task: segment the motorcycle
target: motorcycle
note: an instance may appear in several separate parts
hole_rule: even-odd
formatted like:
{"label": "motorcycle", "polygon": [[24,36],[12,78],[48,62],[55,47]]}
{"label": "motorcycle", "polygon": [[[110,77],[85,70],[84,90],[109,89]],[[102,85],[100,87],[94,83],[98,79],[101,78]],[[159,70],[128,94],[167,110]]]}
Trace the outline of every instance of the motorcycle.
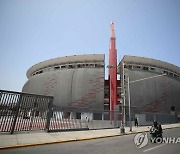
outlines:
{"label": "motorcycle", "polygon": [[162,132],[163,134],[161,126],[157,126],[157,127],[152,126],[150,130],[151,137],[150,140],[152,143],[162,143],[163,139]]}

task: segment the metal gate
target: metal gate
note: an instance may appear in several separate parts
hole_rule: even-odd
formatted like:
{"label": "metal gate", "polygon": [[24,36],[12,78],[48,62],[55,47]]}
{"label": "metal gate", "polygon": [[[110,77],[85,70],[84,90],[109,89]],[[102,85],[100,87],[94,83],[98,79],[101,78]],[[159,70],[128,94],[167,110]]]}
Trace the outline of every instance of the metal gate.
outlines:
{"label": "metal gate", "polygon": [[81,118],[81,114],[83,111],[83,110],[72,107],[54,106],[53,105],[52,110],[50,116],[50,120],[48,130],[49,132],[54,131],[59,131],[76,130],[84,130],[89,129],[88,127],[88,123],[87,119],[82,120]]}
{"label": "metal gate", "polygon": [[24,93],[9,91],[0,90],[0,132],[11,132],[11,134],[15,131],[19,131],[40,130],[44,130],[48,128],[49,126],[50,119],[48,119],[49,115],[51,111],[53,101],[53,97],[47,96],[37,95]]}

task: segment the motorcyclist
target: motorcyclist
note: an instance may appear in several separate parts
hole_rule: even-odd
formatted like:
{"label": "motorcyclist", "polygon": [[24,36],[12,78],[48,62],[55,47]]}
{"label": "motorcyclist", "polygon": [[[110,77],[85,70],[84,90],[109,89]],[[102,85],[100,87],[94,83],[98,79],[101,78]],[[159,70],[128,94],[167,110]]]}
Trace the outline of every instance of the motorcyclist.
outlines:
{"label": "motorcyclist", "polygon": [[[158,125],[157,121],[154,121],[154,122],[150,130],[150,134],[151,134],[151,141],[153,141],[152,139],[158,138],[158,137],[162,138],[162,128],[161,125]],[[154,141],[155,141],[155,140]]]}
{"label": "motorcyclist", "polygon": [[158,126],[157,121],[154,121],[154,122],[150,130],[150,134],[153,134],[155,137],[158,132]]}
{"label": "motorcyclist", "polygon": [[158,131],[159,129],[159,133],[163,134],[161,133],[163,133],[161,125],[159,123]]}

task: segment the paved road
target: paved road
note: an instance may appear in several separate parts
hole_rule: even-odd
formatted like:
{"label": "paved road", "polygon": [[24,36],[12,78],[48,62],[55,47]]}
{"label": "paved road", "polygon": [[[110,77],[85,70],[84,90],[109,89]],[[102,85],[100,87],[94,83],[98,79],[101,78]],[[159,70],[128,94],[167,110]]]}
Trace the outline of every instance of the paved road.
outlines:
{"label": "paved road", "polygon": [[[156,144],[148,143],[148,145],[140,149],[136,148],[136,147],[133,141],[135,134],[131,135],[127,135],[118,137],[113,137],[109,138],[99,139],[84,141],[73,142],[65,143],[55,144],[40,146],[29,147],[5,150],[1,150],[0,153],[3,154],[34,154],[39,153],[46,154],[50,153],[52,154],[56,153],[61,154],[111,154],[109,153],[116,154],[121,154],[119,153],[126,154],[135,154],[139,153],[148,154],[179,154],[180,148],[180,143],[176,144]],[[176,128],[172,129],[164,130],[163,136],[168,137],[180,137],[180,128]]]}

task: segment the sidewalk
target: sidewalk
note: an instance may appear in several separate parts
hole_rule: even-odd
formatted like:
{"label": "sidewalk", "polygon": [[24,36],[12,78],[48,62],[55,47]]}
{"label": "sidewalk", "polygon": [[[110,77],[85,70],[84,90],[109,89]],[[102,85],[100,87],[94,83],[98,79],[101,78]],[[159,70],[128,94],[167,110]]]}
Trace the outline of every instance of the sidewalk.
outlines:
{"label": "sidewalk", "polygon": [[[32,132],[34,131],[28,132],[19,132],[12,135],[5,133],[0,133],[0,149],[13,148],[15,148],[29,146],[43,145],[47,144],[60,143],[76,141],[88,140],[93,139],[110,137],[119,136],[123,135],[134,134],[138,132],[142,132],[149,131],[150,126],[144,126],[140,127],[133,127],[132,130],[134,131],[130,132],[128,127],[125,127],[125,134],[120,134],[120,130],[119,128],[113,129],[90,130],[81,131],[61,132],[48,133],[44,131],[42,131],[36,132],[38,131]],[[162,125],[163,130],[164,129],[167,129],[180,127],[180,123],[176,123],[178,124],[174,124]]]}

